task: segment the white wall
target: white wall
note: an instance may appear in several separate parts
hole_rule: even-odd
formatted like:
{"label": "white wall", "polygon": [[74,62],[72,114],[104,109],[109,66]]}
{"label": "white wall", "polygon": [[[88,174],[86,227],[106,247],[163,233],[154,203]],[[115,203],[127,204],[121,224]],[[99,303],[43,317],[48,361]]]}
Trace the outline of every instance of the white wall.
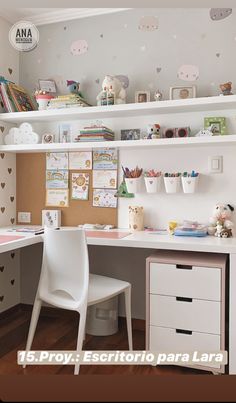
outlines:
{"label": "white wall", "polygon": [[[0,226],[7,226],[15,223],[16,215],[16,156],[13,154],[8,154],[0,153]],[[0,266],[5,268],[0,273],[0,296],[5,298],[0,303],[0,313],[20,302],[20,286],[19,263],[19,253],[18,251],[12,259],[10,252],[0,256]],[[1,51],[0,64],[0,75],[1,75],[10,80],[17,83],[19,79],[19,54],[10,44],[8,38],[8,33],[11,25],[0,17],[0,47]],[[9,131],[9,125],[0,121],[0,144],[3,144],[3,136]],[[12,280],[14,280],[14,284],[11,283]]]}

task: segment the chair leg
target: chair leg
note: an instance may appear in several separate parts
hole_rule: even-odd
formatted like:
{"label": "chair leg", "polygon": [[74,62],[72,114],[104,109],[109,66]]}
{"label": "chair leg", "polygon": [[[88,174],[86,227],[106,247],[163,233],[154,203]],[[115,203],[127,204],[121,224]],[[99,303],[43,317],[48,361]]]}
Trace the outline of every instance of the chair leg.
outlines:
{"label": "chair leg", "polygon": [[[30,351],[32,344],[35,332],[37,325],[40,312],[42,304],[42,302],[36,295],[36,297],[33,308],[30,325],[27,341],[26,348],[27,353],[29,351]],[[23,365],[23,368],[26,368],[26,365]]]}
{"label": "chair leg", "polygon": [[[82,350],[84,338],[85,332],[86,317],[86,313],[87,309],[83,309],[80,313],[80,317],[78,333],[77,344],[77,348],[76,350],[77,354],[80,354]],[[74,370],[74,375],[78,375],[79,373],[80,368],[80,364],[76,364]]]}
{"label": "chair leg", "polygon": [[128,338],[129,350],[132,351],[133,349],[133,343],[132,332],[132,328],[131,309],[131,287],[128,287],[125,291],[125,304],[126,316],[127,326]]}

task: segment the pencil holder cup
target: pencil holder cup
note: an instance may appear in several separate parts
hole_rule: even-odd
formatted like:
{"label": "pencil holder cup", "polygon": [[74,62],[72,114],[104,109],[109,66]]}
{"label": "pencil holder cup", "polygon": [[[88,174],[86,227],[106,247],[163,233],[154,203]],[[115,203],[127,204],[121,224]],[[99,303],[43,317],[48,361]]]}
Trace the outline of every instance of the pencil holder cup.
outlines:
{"label": "pencil holder cup", "polygon": [[139,193],[141,189],[141,184],[142,178],[140,177],[136,178],[125,178],[126,188],[127,186],[127,191],[130,193]]}
{"label": "pencil holder cup", "polygon": [[161,183],[161,176],[157,177],[145,177],[145,184],[147,193],[156,193],[160,191]]}
{"label": "pencil holder cup", "polygon": [[179,192],[180,186],[180,176],[176,177],[164,177],[164,181],[165,185],[166,193],[175,193]]}
{"label": "pencil holder cup", "polygon": [[180,178],[182,179],[183,192],[186,193],[195,193],[195,192],[197,188],[199,175],[196,177],[184,177]]}
{"label": "pencil holder cup", "polygon": [[144,228],[144,212],[143,207],[137,206],[129,206],[129,229],[132,231],[142,231]]}

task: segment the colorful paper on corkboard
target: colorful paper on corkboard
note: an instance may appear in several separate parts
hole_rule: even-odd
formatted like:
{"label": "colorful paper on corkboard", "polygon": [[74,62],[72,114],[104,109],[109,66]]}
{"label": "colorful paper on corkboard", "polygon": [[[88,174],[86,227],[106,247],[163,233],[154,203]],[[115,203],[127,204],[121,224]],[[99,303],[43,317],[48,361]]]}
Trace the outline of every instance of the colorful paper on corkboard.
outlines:
{"label": "colorful paper on corkboard", "polygon": [[65,189],[47,189],[46,192],[46,206],[51,207],[68,207],[69,205],[69,191],[68,189],[64,190]]}
{"label": "colorful paper on corkboard", "polygon": [[72,173],[71,193],[71,198],[75,200],[88,200],[89,192],[89,174],[87,173]]}

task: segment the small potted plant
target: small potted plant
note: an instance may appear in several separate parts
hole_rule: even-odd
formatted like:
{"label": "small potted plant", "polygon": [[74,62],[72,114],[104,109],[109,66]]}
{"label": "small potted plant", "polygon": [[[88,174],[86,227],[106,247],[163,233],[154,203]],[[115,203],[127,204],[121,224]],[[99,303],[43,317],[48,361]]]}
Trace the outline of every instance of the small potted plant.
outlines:
{"label": "small potted plant", "polygon": [[161,180],[161,175],[162,175],[160,171],[156,171],[153,169],[150,170],[145,172],[144,174],[144,178],[147,192],[150,193],[157,193],[159,190],[160,192]]}
{"label": "small potted plant", "polygon": [[181,178],[182,180],[183,192],[186,193],[195,193],[197,186],[199,177],[199,173],[192,171],[191,173],[185,172],[183,173]]}
{"label": "small potted plant", "polygon": [[166,193],[176,193],[179,191],[180,187],[180,181],[181,173],[165,173],[164,176],[164,181],[165,185]]}
{"label": "small potted plant", "polygon": [[141,186],[142,175],[143,169],[141,168],[136,167],[135,169],[131,169],[122,167],[127,188],[127,191],[130,193],[136,193],[140,192]]}

